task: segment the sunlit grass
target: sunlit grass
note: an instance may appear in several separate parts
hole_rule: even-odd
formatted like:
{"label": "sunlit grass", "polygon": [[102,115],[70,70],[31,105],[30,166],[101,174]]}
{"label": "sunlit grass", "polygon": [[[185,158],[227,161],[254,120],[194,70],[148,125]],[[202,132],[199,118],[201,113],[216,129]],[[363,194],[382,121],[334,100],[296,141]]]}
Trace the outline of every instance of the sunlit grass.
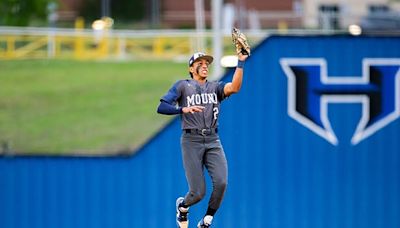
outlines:
{"label": "sunlit grass", "polygon": [[111,62],[36,60],[34,61],[8,61],[0,62],[0,143],[7,143],[13,152],[24,153],[78,154],[113,153],[123,151],[132,151],[140,145],[171,118],[159,115],[155,112],[159,99],[176,80],[183,77],[188,73],[184,63],[167,62]]}

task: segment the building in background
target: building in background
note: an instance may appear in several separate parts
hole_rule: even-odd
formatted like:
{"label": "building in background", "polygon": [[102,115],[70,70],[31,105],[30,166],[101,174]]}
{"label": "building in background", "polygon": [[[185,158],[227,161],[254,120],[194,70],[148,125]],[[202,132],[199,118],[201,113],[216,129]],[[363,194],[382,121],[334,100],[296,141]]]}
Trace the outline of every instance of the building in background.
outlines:
{"label": "building in background", "polygon": [[[248,0],[224,0],[221,15],[223,27],[230,27],[234,25],[244,29],[254,29],[298,28],[323,29],[345,29],[352,24],[359,24],[365,17],[378,11],[387,10],[399,13],[400,7],[400,0],[350,0],[346,1],[340,0],[292,0],[270,1]],[[143,19],[132,22],[124,22],[129,24],[140,23],[142,24],[141,28],[194,28],[196,23],[195,8],[195,4],[196,0],[189,1],[173,0],[151,0],[149,1],[143,1],[144,13]],[[84,0],[60,0],[59,20],[72,20],[79,15],[80,10],[86,4]],[[206,29],[211,27],[211,0],[198,0],[203,2],[205,25]],[[113,0],[101,0],[102,6],[104,1],[108,2],[109,6],[113,7]],[[98,9],[100,16],[100,5]],[[118,19],[115,23],[119,23]]]}
{"label": "building in background", "polygon": [[60,22],[61,21],[74,21],[79,15],[79,10],[81,9],[83,2],[82,0],[59,0],[60,5],[59,8],[58,13]]}
{"label": "building in background", "polygon": [[[278,26],[297,27],[302,27],[301,16],[301,2],[290,0],[272,1],[242,0],[230,0],[224,2],[223,11],[221,17],[225,25],[230,23],[248,29],[254,29],[277,28]],[[150,1],[145,1],[145,18],[143,18],[151,27],[168,28],[195,28],[195,1],[165,0],[152,0]],[[85,4],[84,0],[60,0],[59,17],[60,20],[74,20],[79,14]],[[211,1],[204,0],[204,12],[206,27],[211,27]]]}
{"label": "building in background", "polygon": [[[286,25],[290,27],[301,27],[301,2],[290,0],[272,1],[242,0],[228,0],[230,1],[224,1],[224,4],[221,17],[225,25],[229,21],[239,27],[249,29],[274,28]],[[165,0],[161,2],[163,6],[161,14],[162,22],[165,26],[172,27],[194,27],[195,23],[195,8],[194,1]],[[211,17],[210,1],[205,0],[204,4],[206,23],[208,28],[211,24],[210,15]]]}
{"label": "building in background", "polygon": [[[293,0],[271,1],[243,0],[225,0],[221,19],[224,21],[229,21],[239,27],[249,29],[301,28],[322,29],[345,29],[352,24],[358,24],[366,17],[371,14],[385,10],[384,13],[393,12],[398,14],[400,9],[400,0],[371,0],[367,1],[359,0],[351,0],[347,1],[339,0]],[[194,1],[164,0],[160,2],[162,6],[160,12],[161,17],[161,22],[164,26],[176,28],[185,27],[193,27],[195,23]],[[209,27],[210,24],[210,1],[204,0],[206,22]]]}
{"label": "building in background", "polygon": [[344,29],[353,24],[360,24],[363,19],[369,15],[378,13],[382,13],[386,14],[390,11],[395,11],[399,9],[400,1],[380,0],[371,0],[367,1],[357,0],[349,0],[345,1],[333,0],[303,0],[303,24],[305,28],[337,29]]}

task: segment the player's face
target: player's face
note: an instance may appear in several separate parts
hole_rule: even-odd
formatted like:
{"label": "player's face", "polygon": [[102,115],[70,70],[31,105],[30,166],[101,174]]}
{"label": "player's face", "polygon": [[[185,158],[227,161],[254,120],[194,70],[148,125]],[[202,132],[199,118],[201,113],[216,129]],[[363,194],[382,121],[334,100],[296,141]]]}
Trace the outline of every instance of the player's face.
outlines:
{"label": "player's face", "polygon": [[204,58],[193,63],[191,67],[190,68],[190,73],[191,71],[193,75],[196,76],[196,75],[202,78],[206,78],[208,76],[208,72],[209,62],[206,60]]}

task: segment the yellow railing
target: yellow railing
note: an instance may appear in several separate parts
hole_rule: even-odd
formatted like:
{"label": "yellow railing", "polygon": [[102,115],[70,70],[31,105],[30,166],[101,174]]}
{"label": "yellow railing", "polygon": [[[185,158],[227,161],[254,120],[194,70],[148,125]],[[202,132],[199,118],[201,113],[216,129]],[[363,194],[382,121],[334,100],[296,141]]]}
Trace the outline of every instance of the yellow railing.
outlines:
{"label": "yellow railing", "polygon": [[[43,48],[47,45],[47,39],[44,37],[33,37],[21,36],[10,35],[6,36],[0,36],[0,46],[3,46],[0,50],[0,59],[15,59],[27,57],[30,58],[34,57],[38,55],[41,55],[40,52],[43,52]],[[35,50],[35,52],[32,51]]]}
{"label": "yellow railing", "polygon": [[179,55],[186,55],[192,51],[190,38],[180,37],[158,37],[150,38],[146,37],[140,38],[106,37],[91,37],[83,35],[68,36],[64,35],[2,35],[0,38],[0,60],[36,58],[64,58],[87,59],[127,58],[157,58],[161,59]]}

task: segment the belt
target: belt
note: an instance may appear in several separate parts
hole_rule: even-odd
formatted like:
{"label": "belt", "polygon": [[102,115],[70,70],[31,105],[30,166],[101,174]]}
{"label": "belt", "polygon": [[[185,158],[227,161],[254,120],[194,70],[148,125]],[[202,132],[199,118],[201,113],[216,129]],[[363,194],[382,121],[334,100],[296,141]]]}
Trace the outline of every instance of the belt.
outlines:
{"label": "belt", "polygon": [[194,134],[198,134],[204,136],[213,134],[218,133],[218,128],[212,128],[208,129],[184,129],[182,130],[186,133]]}

